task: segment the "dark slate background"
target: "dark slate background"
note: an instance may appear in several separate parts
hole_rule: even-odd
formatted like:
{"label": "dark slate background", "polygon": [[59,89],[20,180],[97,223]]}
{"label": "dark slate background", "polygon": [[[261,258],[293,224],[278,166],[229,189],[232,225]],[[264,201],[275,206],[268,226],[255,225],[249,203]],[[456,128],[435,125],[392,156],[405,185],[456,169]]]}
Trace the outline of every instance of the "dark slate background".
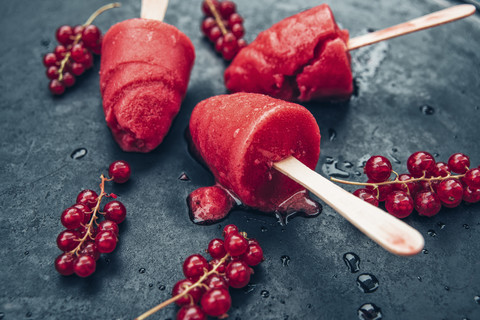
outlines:
{"label": "dark slate background", "polygon": [[[163,144],[150,154],[123,153],[113,140],[104,120],[98,84],[99,60],[62,98],[53,97],[48,90],[41,57],[55,47],[55,29],[62,24],[79,24],[106,1],[19,0],[0,2],[0,131],[0,319],[131,319],[169,297],[173,284],[182,277],[181,263],[190,254],[202,252],[210,239],[221,236],[220,227],[233,222],[263,244],[266,260],[256,271],[248,290],[233,290],[232,319],[357,319],[357,308],[367,302],[379,306],[385,319],[480,319],[480,305],[474,298],[480,294],[479,259],[480,237],[480,204],[444,209],[431,219],[413,215],[405,220],[424,235],[426,252],[410,258],[393,256],[368,239],[327,206],[320,217],[313,219],[294,218],[286,227],[280,226],[274,217],[235,211],[221,225],[197,226],[189,221],[185,199],[193,189],[214,183],[210,174],[189,155],[183,134],[193,107],[202,99],[225,92],[222,77],[225,65],[198,30],[202,15],[199,1],[171,0],[165,21],[176,26],[193,40],[197,56],[188,91],[180,112]],[[349,103],[335,105],[315,103],[305,104],[317,119],[323,136],[321,157],[316,171],[326,175],[336,172],[331,162],[351,180],[366,181],[360,165],[372,154],[383,154],[394,160],[394,170],[405,171],[406,158],[415,151],[427,150],[445,162],[454,151],[468,153],[474,165],[480,164],[479,126],[480,112],[480,20],[478,14],[464,20],[361,49],[351,53],[358,92]],[[95,274],[87,279],[59,276],[52,263],[59,252],[54,239],[62,229],[59,218],[63,209],[73,204],[77,193],[84,188],[98,188],[99,174],[107,172],[109,163],[118,159],[130,161],[134,177],[125,185],[107,185],[107,191],[117,193],[128,209],[128,217],[121,227],[120,241],[116,251],[100,259]],[[458,3],[444,0],[413,1],[328,1],[339,23],[354,36],[402,22]],[[278,20],[315,5],[318,1],[269,0],[257,1],[238,0],[238,9],[245,18],[248,41]],[[104,32],[114,23],[139,15],[140,1],[125,0],[122,7],[103,14],[95,22]],[[379,279],[379,289],[372,293],[362,293],[355,284],[359,273],[371,273]],[[355,252],[361,259],[360,272],[352,274],[341,259],[345,252]],[[170,305],[151,319],[175,319],[176,307]],[[71,153],[78,148],[86,148],[89,152],[81,159],[72,159]],[[188,182],[177,179],[184,172],[192,179]],[[421,112],[430,105],[433,115]]]}

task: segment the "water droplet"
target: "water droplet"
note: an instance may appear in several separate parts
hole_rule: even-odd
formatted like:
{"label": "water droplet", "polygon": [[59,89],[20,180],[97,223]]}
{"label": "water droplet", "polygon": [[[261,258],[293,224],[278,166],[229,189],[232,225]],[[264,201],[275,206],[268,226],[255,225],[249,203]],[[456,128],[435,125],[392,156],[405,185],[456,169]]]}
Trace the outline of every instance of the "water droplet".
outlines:
{"label": "water droplet", "polygon": [[470,228],[468,224],[463,224],[463,226],[465,229],[469,229]]}
{"label": "water droplet", "polygon": [[268,298],[270,294],[269,293],[267,290],[262,290],[261,293],[260,293],[263,298]]}
{"label": "water droplet", "polygon": [[365,155],[358,159],[357,163],[357,167],[360,168],[364,168],[365,165],[368,160],[371,156],[368,154]]}
{"label": "water droplet", "polygon": [[356,171],[353,173],[357,176],[361,176],[361,172],[360,171]]}
{"label": "water droplet", "polygon": [[290,261],[290,257],[288,255],[284,255],[280,258],[282,262],[283,267],[284,266],[288,266]]}
{"label": "water droplet", "polygon": [[478,304],[480,304],[480,296],[476,295],[478,296],[474,296],[474,301]]}
{"label": "water droplet", "polygon": [[293,291],[293,287],[288,287],[289,292],[290,291]]}
{"label": "water droplet", "polygon": [[422,282],[422,278],[419,276],[416,278],[421,282]]}
{"label": "water droplet", "polygon": [[339,160],[335,160],[334,162],[330,164],[326,163],[322,165],[322,171],[327,175],[332,177],[347,178],[351,175],[348,172],[341,170],[337,167],[338,161]]}
{"label": "water droplet", "polygon": [[261,232],[267,232],[268,230],[265,226],[261,226]]}
{"label": "water droplet", "polygon": [[29,251],[25,251],[24,254],[25,255],[29,255]]}
{"label": "water droplet", "polygon": [[328,130],[329,138],[330,141],[336,140],[335,139],[337,135],[336,131],[334,129],[330,128]]}
{"label": "water droplet", "polygon": [[429,229],[427,232],[428,235],[432,237],[436,237],[437,235],[437,234],[433,229]]}
{"label": "water droplet", "polygon": [[378,280],[374,275],[364,273],[366,274],[360,274],[357,279],[357,285],[361,291],[365,293],[369,293],[373,292],[378,289],[379,285],[379,281]]}
{"label": "water droplet", "polygon": [[394,147],[390,150],[395,153],[396,152],[398,151],[398,148]]}
{"label": "water droplet", "polygon": [[164,285],[159,285],[158,288],[159,290],[164,291],[166,288],[166,286]]}
{"label": "water droplet", "polygon": [[151,288],[155,285],[152,283],[150,283],[149,286]]}
{"label": "water droplet", "polygon": [[0,312],[0,320],[4,318],[5,314],[2,312]]}
{"label": "water droplet", "polygon": [[360,320],[378,320],[382,319],[383,316],[379,307],[372,303],[367,303],[363,305],[358,309],[357,313]]}
{"label": "water droplet", "polygon": [[244,293],[246,294],[250,293],[254,291],[256,286],[255,284],[249,284],[243,288]]}
{"label": "water droplet", "polygon": [[349,268],[351,273],[355,273],[359,271],[360,269],[360,260],[359,256],[352,252],[348,252],[343,255],[343,259],[345,263]]}
{"label": "water droplet", "polygon": [[311,307],[312,309],[312,304],[307,304],[306,307],[310,309]]}
{"label": "water droplet", "polygon": [[344,163],[343,163],[345,168],[351,168],[353,167],[353,163],[352,163],[348,161],[344,161]]}
{"label": "water droplet", "polygon": [[446,225],[442,222],[438,222],[437,225],[441,228],[439,229],[444,229]]}
{"label": "water droplet", "polygon": [[87,149],[85,148],[79,148],[75,150],[70,154],[71,158],[77,160],[82,158],[87,155]]}
{"label": "water droplet", "polygon": [[327,156],[325,159],[325,163],[330,164],[332,164],[334,162],[334,158],[332,157]]}
{"label": "water droplet", "polygon": [[435,113],[435,109],[431,106],[426,104],[419,107],[419,108],[421,112],[425,115],[433,115]]}
{"label": "water droplet", "polygon": [[447,286],[444,286],[444,288],[447,292],[448,291],[451,289]]}
{"label": "water droplet", "polygon": [[432,155],[436,158],[437,158],[441,155],[439,153],[435,153]]}
{"label": "water droplet", "polygon": [[374,28],[367,28],[367,32],[372,33],[370,32],[374,32],[377,30]]}
{"label": "water droplet", "polygon": [[109,259],[111,258],[105,258],[104,260],[106,264],[109,264],[111,260]]}
{"label": "water droplet", "polygon": [[190,179],[185,172],[182,172],[182,173],[179,177],[178,179],[184,181],[190,181]]}
{"label": "water droplet", "polygon": [[427,254],[430,252],[426,249],[424,249],[423,248],[422,253]]}
{"label": "water droplet", "polygon": [[139,271],[139,273],[144,274],[146,271],[146,269],[144,268],[140,268]]}
{"label": "water droplet", "polygon": [[394,155],[392,154],[394,153],[389,152],[388,155],[391,160],[395,163],[397,164],[401,164],[401,161]]}
{"label": "water droplet", "polygon": [[28,311],[25,316],[28,318],[30,318],[32,316],[32,312]]}
{"label": "water droplet", "polygon": [[45,47],[48,47],[50,43],[50,40],[46,39],[42,39],[41,41],[41,45]]}

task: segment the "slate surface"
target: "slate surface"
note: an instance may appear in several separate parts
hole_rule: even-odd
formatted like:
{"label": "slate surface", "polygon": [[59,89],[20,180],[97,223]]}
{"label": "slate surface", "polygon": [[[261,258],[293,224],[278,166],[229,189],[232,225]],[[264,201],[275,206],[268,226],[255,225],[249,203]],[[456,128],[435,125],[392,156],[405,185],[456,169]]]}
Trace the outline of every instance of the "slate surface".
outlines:
{"label": "slate surface", "polygon": [[[474,299],[480,294],[479,259],[480,237],[480,204],[444,209],[431,220],[413,215],[405,220],[425,236],[427,252],[410,258],[397,257],[381,249],[328,207],[320,217],[313,219],[294,218],[286,227],[279,226],[274,217],[235,211],[222,224],[205,227],[194,225],[188,218],[185,198],[195,188],[212,184],[213,180],[209,173],[188,154],[183,134],[193,107],[202,99],[225,92],[222,76],[225,65],[200,34],[198,26],[202,18],[199,2],[171,0],[165,21],[176,26],[190,37],[195,45],[197,57],[188,92],[180,112],[163,144],[151,154],[126,154],[117,147],[104,121],[98,85],[99,59],[68,93],[58,99],[50,95],[41,58],[55,47],[54,34],[58,25],[82,23],[104,1],[18,1],[0,2],[0,57],[0,131],[0,319],[131,319],[169,297],[173,284],[182,277],[181,263],[190,254],[202,252],[210,239],[220,236],[220,226],[233,222],[263,244],[266,260],[256,271],[248,290],[234,290],[231,319],[356,319],[359,306],[370,302],[380,307],[385,319],[480,319],[480,305]],[[359,89],[349,103],[337,105],[313,103],[305,104],[317,119],[323,136],[321,157],[316,171],[326,175],[332,172],[331,160],[354,181],[365,181],[360,165],[369,155],[380,154],[399,160],[393,168],[403,172],[408,155],[418,150],[428,150],[443,162],[454,152],[468,153],[475,165],[480,164],[479,126],[480,112],[480,15],[352,52],[354,73]],[[59,253],[54,240],[62,229],[59,219],[61,211],[73,203],[78,192],[85,188],[98,188],[99,177],[116,158],[131,162],[134,171],[132,181],[123,186],[107,185],[108,191],[117,193],[128,209],[128,219],[122,224],[118,249],[99,260],[97,270],[91,278],[62,277],[53,269],[53,261]],[[338,21],[355,36],[459,3],[452,1],[360,1],[328,1]],[[238,1],[238,9],[245,18],[248,42],[261,31],[280,19],[315,5],[318,1],[269,0],[259,1]],[[105,32],[111,24],[139,15],[140,1],[126,0],[121,7],[98,17],[97,24]],[[373,293],[363,293],[357,288],[356,279],[360,273],[371,273],[379,279],[379,288]],[[347,252],[355,252],[361,259],[360,272],[351,274],[341,258]],[[175,306],[169,306],[151,319],[175,319]],[[70,154],[78,148],[87,148],[87,155],[73,160]],[[423,114],[421,106],[433,107],[433,114]],[[190,177],[190,181],[178,180],[183,171]]]}

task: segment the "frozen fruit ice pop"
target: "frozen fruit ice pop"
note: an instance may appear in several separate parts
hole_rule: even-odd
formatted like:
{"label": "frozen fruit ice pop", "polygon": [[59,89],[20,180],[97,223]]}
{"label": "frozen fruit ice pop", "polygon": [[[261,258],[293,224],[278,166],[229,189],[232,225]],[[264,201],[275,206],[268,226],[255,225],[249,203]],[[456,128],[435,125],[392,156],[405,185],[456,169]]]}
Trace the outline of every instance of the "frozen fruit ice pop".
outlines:
{"label": "frozen fruit ice pop", "polygon": [[350,63],[350,57],[347,46],[349,35],[347,30],[339,28],[328,5],[323,4],[284,19],[259,34],[253,42],[239,52],[225,72],[224,78],[227,89],[232,92],[250,92],[267,94],[274,97],[290,101],[328,100],[347,100],[353,92],[353,84]]}
{"label": "frozen fruit ice pop", "polygon": [[238,197],[244,205],[266,212],[275,212],[283,202],[305,188],[272,168],[273,163],[292,155],[309,167],[314,169],[319,158],[320,146],[320,132],[315,119],[307,109],[299,105],[259,94],[247,93],[235,93],[237,94],[215,96],[200,102],[193,110],[189,126],[192,142],[197,153],[204,161],[215,177],[218,183]]}
{"label": "frozen fruit ice pop", "polygon": [[103,105],[106,121],[116,141],[124,151],[148,152],[154,149],[162,142],[170,127],[172,121],[178,112],[187,88],[191,71],[195,57],[194,48],[189,38],[175,27],[157,20],[143,19],[138,18],[126,20],[111,27],[103,39],[100,75],[100,88],[103,100]]}

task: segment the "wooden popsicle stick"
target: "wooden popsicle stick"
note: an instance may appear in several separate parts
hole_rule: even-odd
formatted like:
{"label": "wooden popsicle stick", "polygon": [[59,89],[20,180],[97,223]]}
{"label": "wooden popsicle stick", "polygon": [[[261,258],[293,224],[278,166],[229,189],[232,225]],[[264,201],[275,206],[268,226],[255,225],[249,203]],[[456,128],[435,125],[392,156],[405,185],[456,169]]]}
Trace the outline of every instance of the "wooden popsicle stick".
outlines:
{"label": "wooden popsicle stick", "polygon": [[140,17],[146,19],[151,19],[161,21],[163,21],[168,5],[168,0],[142,0],[141,7],[141,12]]}
{"label": "wooden popsicle stick", "polygon": [[355,196],[317,173],[306,166],[294,157],[289,157],[281,161],[274,163],[273,167],[282,173],[286,175],[309,190],[334,209],[361,231],[388,251],[395,254],[405,256],[416,254],[420,252],[424,246],[424,239],[418,231],[407,224],[379,208],[374,206]]}
{"label": "wooden popsicle stick", "polygon": [[429,14],[385,29],[380,30],[350,39],[348,43],[348,50],[354,50],[358,48],[403,35],[414,32],[433,27],[467,17],[475,13],[476,8],[473,5],[466,4],[455,6]]}

